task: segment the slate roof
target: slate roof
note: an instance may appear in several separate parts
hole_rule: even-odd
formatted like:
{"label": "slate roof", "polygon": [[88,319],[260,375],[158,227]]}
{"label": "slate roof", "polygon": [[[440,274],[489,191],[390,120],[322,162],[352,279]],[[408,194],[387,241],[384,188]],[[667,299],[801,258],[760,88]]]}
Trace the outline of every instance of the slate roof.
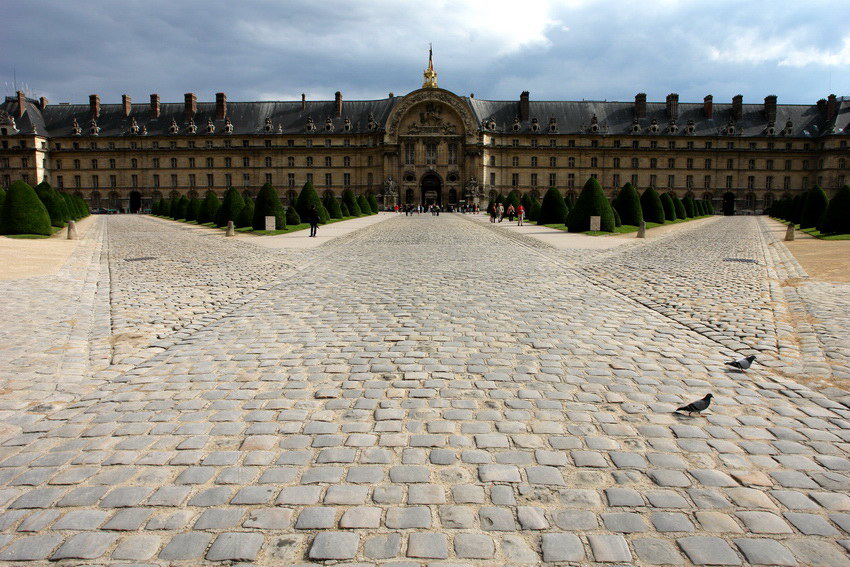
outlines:
{"label": "slate roof", "polygon": [[[335,117],[335,101],[307,101],[303,109],[301,101],[227,102],[227,115],[233,126],[233,135],[266,134],[266,118],[271,119],[271,134],[305,134],[309,117],[313,120],[316,135],[343,132],[344,120],[349,118],[352,133],[368,132],[371,120],[376,130],[383,130],[391,110],[403,97],[393,97],[379,100],[343,101],[342,117]],[[532,133],[532,119],[538,119],[540,135],[548,133],[550,118],[555,118],[559,134],[591,134],[591,119],[596,116],[599,134],[632,134],[635,102],[593,101],[529,101],[529,119],[520,123],[517,133]],[[123,117],[122,104],[102,104],[97,123],[100,137],[128,135],[132,118],[151,135],[169,135],[172,119],[178,124],[180,134],[188,134],[182,103],[160,103],[160,118],[152,118],[150,104],[132,104],[130,117]],[[780,134],[788,121],[792,122],[791,137],[815,138],[825,134],[850,134],[850,97],[838,97],[836,119],[830,123],[816,105],[777,105],[776,132]],[[36,101],[27,99],[25,116],[15,119],[19,132],[30,133],[34,124],[39,133],[54,137],[73,136],[73,119],[77,120],[84,138],[89,136],[90,112],[88,104],[49,105],[42,111]],[[732,117],[732,103],[713,103],[713,119],[705,119],[702,103],[680,103],[678,107],[678,130],[675,135],[687,136],[687,121],[693,120],[694,136],[714,136],[722,133]],[[497,101],[463,97],[481,125],[492,118],[495,122],[494,132],[514,133],[512,126],[519,113],[519,101]],[[763,104],[743,104],[743,118],[735,123],[735,136],[764,136],[768,124]],[[639,121],[639,133],[649,135],[652,119],[656,120],[659,134],[671,135],[667,130],[669,121],[665,102],[647,102],[646,117]],[[198,102],[194,122],[199,136],[207,135],[207,120],[215,117],[215,102]],[[17,115],[17,97],[7,97],[1,108],[13,116]],[[224,133],[224,120],[214,120],[216,136]],[[328,117],[334,129],[326,132],[325,127]]]}

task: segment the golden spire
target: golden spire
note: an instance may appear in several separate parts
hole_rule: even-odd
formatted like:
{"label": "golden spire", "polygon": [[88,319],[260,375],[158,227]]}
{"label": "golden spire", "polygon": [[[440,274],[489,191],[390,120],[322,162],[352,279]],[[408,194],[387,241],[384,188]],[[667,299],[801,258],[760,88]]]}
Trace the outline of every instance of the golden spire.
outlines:
{"label": "golden spire", "polygon": [[423,88],[437,88],[436,78],[437,74],[433,67],[432,54],[432,48],[430,43],[429,46],[429,59],[428,66],[423,74],[424,76]]}

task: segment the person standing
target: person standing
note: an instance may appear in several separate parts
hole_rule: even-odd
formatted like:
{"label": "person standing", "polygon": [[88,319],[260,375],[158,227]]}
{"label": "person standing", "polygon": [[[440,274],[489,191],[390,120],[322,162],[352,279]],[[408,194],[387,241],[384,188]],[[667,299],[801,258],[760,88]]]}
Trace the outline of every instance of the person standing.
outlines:
{"label": "person standing", "polygon": [[310,237],[317,237],[317,231],[320,220],[320,216],[314,204],[310,209],[307,216],[307,220],[310,225]]}
{"label": "person standing", "polygon": [[515,213],[515,209],[512,203],[508,206],[507,210],[507,214],[509,221],[509,222],[513,222],[513,220]]}
{"label": "person standing", "polygon": [[502,203],[498,203],[498,222],[501,223],[504,217],[504,207]]}
{"label": "person standing", "polygon": [[517,209],[517,214],[518,226],[523,226],[523,222],[524,214],[525,210],[522,204],[520,204]]}

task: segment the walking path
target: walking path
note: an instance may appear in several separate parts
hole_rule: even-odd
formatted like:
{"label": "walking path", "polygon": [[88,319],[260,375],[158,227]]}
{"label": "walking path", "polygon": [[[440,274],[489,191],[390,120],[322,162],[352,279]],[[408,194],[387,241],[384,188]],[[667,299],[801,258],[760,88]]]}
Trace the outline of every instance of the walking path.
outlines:
{"label": "walking path", "polygon": [[[795,381],[805,361],[836,360],[826,336],[841,324],[840,309],[828,310],[805,331],[816,344],[801,343],[794,309],[824,305],[803,280],[801,302],[791,305],[779,288],[798,267],[758,217],[719,218],[674,230],[662,237],[607,249],[556,249],[532,236],[457,215],[388,216],[315,249],[260,248],[256,238],[226,238],[145,217],[128,215],[99,218],[55,277],[0,282],[0,309],[16,316],[2,331],[0,357],[0,562],[52,564],[195,564],[199,563],[416,565],[573,564],[850,565],[850,407]],[[751,351],[767,362],[741,374],[722,364],[737,353]],[[711,392],[715,399],[705,415],[674,414],[675,408]]]}

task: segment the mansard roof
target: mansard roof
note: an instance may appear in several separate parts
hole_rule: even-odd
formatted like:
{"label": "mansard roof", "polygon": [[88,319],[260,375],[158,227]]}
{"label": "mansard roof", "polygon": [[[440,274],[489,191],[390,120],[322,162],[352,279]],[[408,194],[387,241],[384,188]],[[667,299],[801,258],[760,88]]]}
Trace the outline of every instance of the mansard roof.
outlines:
{"label": "mansard roof", "polygon": [[[404,97],[392,97],[387,99],[343,101],[341,117],[336,116],[335,101],[305,101],[227,102],[227,116],[233,127],[232,135],[271,134],[305,134],[310,118],[315,126],[314,135],[342,133],[347,118],[352,133],[383,131],[391,110]],[[486,129],[495,133],[548,134],[550,121],[554,118],[557,134],[577,134],[628,135],[634,132],[635,102],[595,101],[529,101],[527,118],[514,127],[520,108],[519,101],[500,101],[461,97],[470,106],[482,129],[492,120],[496,127]],[[733,104],[714,103],[712,119],[705,116],[703,103],[678,103],[677,132],[668,132],[669,119],[665,102],[646,102],[646,116],[638,121],[637,135],[651,135],[654,119],[659,135],[704,136],[724,135],[729,124],[734,124],[734,135],[750,137],[767,135],[768,122],[763,104],[742,104],[742,119],[732,122]],[[18,132],[30,134],[34,125],[38,134],[53,137],[73,137],[73,123],[75,118],[85,138],[89,136],[90,108],[87,104],[47,105],[43,110],[36,100],[26,99],[24,116],[19,118],[17,97],[7,97],[0,108],[15,118]],[[132,104],[130,116],[125,118],[122,104],[101,104],[97,122],[100,137],[130,135],[131,118],[150,136],[168,136],[173,121],[177,124],[179,134],[188,134],[183,103],[160,103],[160,117],[153,118],[150,104]],[[829,122],[824,111],[816,105],[776,105],[775,135],[780,136],[790,120],[790,137],[814,138],[829,134],[850,135],[850,97],[838,97],[835,119]],[[225,120],[215,120],[216,102],[198,102],[193,120],[199,137],[207,135],[207,121],[213,119],[216,135],[224,135]],[[693,121],[693,133],[687,131],[688,121]],[[594,132],[591,127],[594,115],[598,129]],[[267,119],[271,120],[271,131],[266,131]],[[329,118],[331,130],[324,129]],[[535,118],[538,126],[536,131],[532,126]]]}

